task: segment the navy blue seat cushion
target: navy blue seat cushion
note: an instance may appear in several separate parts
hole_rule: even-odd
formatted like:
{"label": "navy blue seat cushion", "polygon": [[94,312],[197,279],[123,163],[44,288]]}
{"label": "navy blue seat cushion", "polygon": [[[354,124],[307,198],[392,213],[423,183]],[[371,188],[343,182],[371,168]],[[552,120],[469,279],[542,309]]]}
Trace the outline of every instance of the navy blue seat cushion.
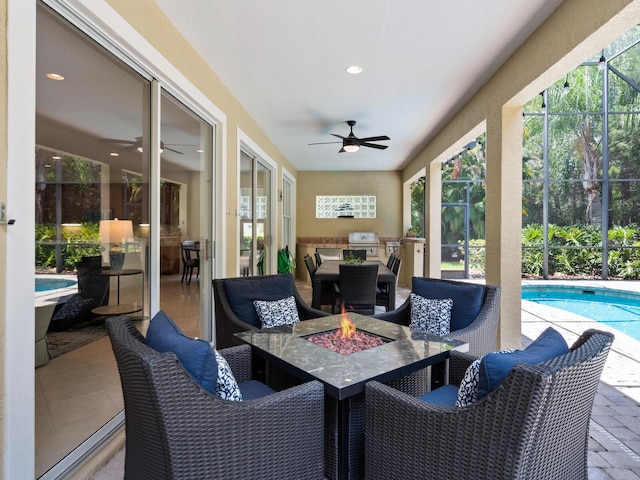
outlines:
{"label": "navy blue seat cushion", "polygon": [[525,349],[506,354],[497,352],[491,353],[484,356],[481,361],[478,382],[477,400],[479,400],[499,386],[502,381],[506,378],[514,366],[519,363],[532,364],[538,364],[560,355],[568,353],[569,349],[566,342],[559,332],[549,327],[533,342]]}
{"label": "navy blue seat cushion", "polygon": [[420,400],[435,405],[447,407],[455,407],[458,393],[458,387],[451,385],[443,385],[417,398]]}
{"label": "navy blue seat cushion", "polygon": [[256,310],[253,303],[256,300],[262,300],[271,301],[280,300],[294,295],[294,283],[292,274],[284,274],[260,278],[253,277],[249,280],[242,278],[225,279],[223,283],[228,302],[232,310],[239,319],[256,327],[261,329],[261,322],[258,317]]}
{"label": "navy blue seat cushion", "polygon": [[161,309],[151,320],[146,337],[146,345],[161,353],[171,352],[176,355],[185,369],[194,381],[210,392],[215,394],[217,385],[218,369],[215,352],[209,343],[203,340],[190,338],[184,335],[176,324],[164,313]]}
{"label": "navy blue seat cushion", "polygon": [[453,283],[434,281],[427,278],[412,277],[412,292],[426,298],[435,299],[444,299],[451,298],[453,301],[453,307],[451,313],[450,331],[452,332],[466,327],[472,323],[478,315],[483,305],[485,293],[485,287],[481,285],[461,282]]}
{"label": "navy blue seat cushion", "polygon": [[249,381],[238,383],[242,396],[242,400],[245,401],[261,398],[269,395],[275,393],[275,391],[266,385],[256,380],[249,380]]}

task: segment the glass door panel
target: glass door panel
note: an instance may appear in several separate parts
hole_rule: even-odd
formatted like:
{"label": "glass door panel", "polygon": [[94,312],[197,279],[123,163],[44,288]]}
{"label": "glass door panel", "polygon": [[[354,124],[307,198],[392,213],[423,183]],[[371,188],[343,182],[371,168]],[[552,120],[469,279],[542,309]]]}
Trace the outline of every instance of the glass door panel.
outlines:
{"label": "glass door panel", "polygon": [[264,275],[271,272],[272,256],[272,220],[270,215],[272,196],[272,171],[258,159],[251,156],[243,151],[240,160],[240,185],[239,214],[240,219],[239,232],[239,274],[243,276]]}
{"label": "glass door panel", "polygon": [[271,271],[272,257],[272,239],[270,211],[271,197],[271,170],[264,165],[260,161],[256,161],[256,222],[257,224],[256,233],[258,260],[257,265],[257,271],[259,275],[265,275]]}
{"label": "glass door panel", "polygon": [[209,338],[210,325],[205,324],[210,316],[205,314],[210,310],[210,283],[211,261],[208,255],[211,237],[212,173],[212,157],[213,127],[164,90],[161,95],[160,190],[160,308],[176,321],[186,335]]}
{"label": "glass door panel", "polygon": [[137,320],[147,316],[149,304],[144,224],[149,223],[149,156],[141,152],[149,141],[150,81],[98,45],[40,3],[37,10],[36,106],[35,201],[35,275],[47,281],[70,280],[78,284],[70,288],[38,293],[35,300],[36,312],[50,303],[72,302],[82,306],[81,310],[70,309],[46,318],[49,322],[48,347],[35,372],[35,402],[36,475],[40,476],[54,466],[49,475],[55,475],[55,464],[72,452],[77,456],[84,447],[76,448],[114,417],[123,407],[115,360],[102,322],[95,321],[108,315],[126,314]]}

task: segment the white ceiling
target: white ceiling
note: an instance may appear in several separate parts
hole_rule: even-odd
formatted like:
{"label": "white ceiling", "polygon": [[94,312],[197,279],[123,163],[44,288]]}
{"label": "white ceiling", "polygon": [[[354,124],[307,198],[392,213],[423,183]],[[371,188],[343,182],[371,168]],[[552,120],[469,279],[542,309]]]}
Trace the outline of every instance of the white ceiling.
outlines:
{"label": "white ceiling", "polygon": [[[321,1],[287,0],[155,0],[168,17],[200,54],[279,149],[298,170],[397,170],[410,161],[445,121],[473,95],[523,42],[560,4],[562,0],[447,0],[325,0]],[[357,137],[388,135],[391,139],[386,150],[362,148],[356,153],[338,153],[341,144],[307,145],[316,142],[340,141],[329,133],[347,136],[349,129],[344,120],[357,120],[354,132]],[[358,64],[365,70],[357,76],[346,74],[346,66]]]}

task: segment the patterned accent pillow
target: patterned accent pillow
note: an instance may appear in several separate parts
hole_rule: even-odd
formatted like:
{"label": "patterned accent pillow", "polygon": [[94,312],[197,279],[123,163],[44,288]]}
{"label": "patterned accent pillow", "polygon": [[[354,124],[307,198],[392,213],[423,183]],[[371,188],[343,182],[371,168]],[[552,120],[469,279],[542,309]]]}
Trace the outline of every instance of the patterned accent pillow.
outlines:
{"label": "patterned accent pillow", "polygon": [[410,293],[410,299],[411,317],[410,328],[412,331],[443,336],[450,333],[451,312],[453,307],[453,300],[449,298],[445,299],[429,299],[413,293]]}
{"label": "patterned accent pillow", "polygon": [[[477,401],[478,385],[479,381],[480,365],[482,358],[478,358],[471,363],[467,369],[458,389],[458,393],[455,405],[457,407],[462,407],[471,405]],[[494,353],[507,354],[517,351],[513,349],[505,349]]]}
{"label": "patterned accent pillow", "polygon": [[271,301],[255,300],[253,303],[263,328],[268,328],[283,325],[291,324],[299,322],[299,317],[294,296],[290,296],[276,301]]}
{"label": "patterned accent pillow", "polygon": [[85,299],[78,294],[74,294],[57,310],[51,320],[56,321],[81,317],[89,313],[95,301],[91,298]]}
{"label": "patterned accent pillow", "polygon": [[215,353],[218,369],[218,373],[216,389],[216,394],[222,399],[234,401],[242,401],[242,394],[235,378],[230,368],[226,359],[216,350]]}

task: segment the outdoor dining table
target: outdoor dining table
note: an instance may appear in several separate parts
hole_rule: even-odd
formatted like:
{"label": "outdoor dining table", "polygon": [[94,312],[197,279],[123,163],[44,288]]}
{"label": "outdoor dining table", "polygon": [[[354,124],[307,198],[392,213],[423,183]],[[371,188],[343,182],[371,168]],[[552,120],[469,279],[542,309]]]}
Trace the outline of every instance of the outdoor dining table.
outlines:
{"label": "outdoor dining table", "polygon": [[[325,282],[335,283],[339,282],[340,277],[339,270],[339,265],[347,263],[343,260],[324,260],[317,269],[312,279],[312,308],[320,309],[321,305],[321,297],[322,283]],[[366,260],[361,264],[378,264],[378,284],[386,284],[389,289],[389,310],[395,309],[396,286],[396,274],[383,263],[377,260]]]}
{"label": "outdoor dining table", "polygon": [[372,379],[388,384],[432,365],[431,377],[444,374],[444,363],[451,350],[468,351],[468,343],[444,337],[412,332],[405,326],[350,312],[345,314],[355,325],[356,329],[382,338],[384,344],[349,354],[340,354],[308,340],[310,336],[336,331],[344,315],[333,315],[265,329],[259,329],[234,334],[243,342],[249,344],[256,355],[265,359],[271,364],[303,381],[317,380],[323,383],[325,390],[325,476],[332,480],[359,479],[364,477],[364,396],[365,384]]}

